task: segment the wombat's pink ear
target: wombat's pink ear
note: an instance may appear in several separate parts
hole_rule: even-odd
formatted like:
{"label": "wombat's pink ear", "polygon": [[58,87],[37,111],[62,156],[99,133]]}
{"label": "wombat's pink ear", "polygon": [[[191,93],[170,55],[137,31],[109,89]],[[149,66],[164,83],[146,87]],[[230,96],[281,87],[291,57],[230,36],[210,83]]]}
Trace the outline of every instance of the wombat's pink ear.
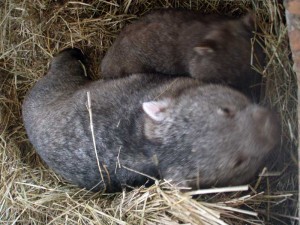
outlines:
{"label": "wombat's pink ear", "polygon": [[204,55],[203,56],[214,52],[213,48],[212,48],[208,46],[199,46],[195,47],[192,49],[200,55]]}
{"label": "wombat's pink ear", "polygon": [[156,101],[144,102],[142,106],[145,113],[152,119],[156,121],[161,121],[165,119],[167,117],[166,110],[169,106],[170,104],[170,100],[165,99],[165,100]]}

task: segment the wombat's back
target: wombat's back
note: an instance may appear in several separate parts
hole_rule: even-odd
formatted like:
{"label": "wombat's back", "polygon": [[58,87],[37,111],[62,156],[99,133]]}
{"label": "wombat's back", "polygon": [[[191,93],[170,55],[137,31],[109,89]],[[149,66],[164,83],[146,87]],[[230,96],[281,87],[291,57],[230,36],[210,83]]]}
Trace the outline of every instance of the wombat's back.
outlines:
{"label": "wombat's back", "polygon": [[[171,78],[154,75],[135,75],[122,79],[105,81],[101,80],[93,82],[84,77],[84,72],[77,58],[71,55],[72,51],[63,52],[54,59],[47,75],[40,79],[28,93],[22,106],[23,120],[29,139],[38,153],[48,166],[69,181],[87,189],[113,191],[120,190],[122,185],[134,186],[144,184],[147,178],[119,167],[118,163],[125,167],[144,173],[154,177],[158,177],[158,172],[149,152],[143,147],[147,142],[143,136],[143,122],[142,103],[159,97],[169,86]],[[88,96],[89,92],[91,103],[88,109]]]}
{"label": "wombat's back", "polygon": [[[108,51],[101,63],[101,73],[102,77],[108,78],[125,76],[130,74],[139,73],[152,73],[157,72],[176,75],[187,75],[188,72],[184,66],[186,60],[184,55],[187,51],[189,46],[186,46],[182,53],[178,51],[178,46],[183,45],[189,41],[180,40],[181,32],[193,23],[197,23],[197,28],[201,36],[208,32],[207,28],[211,22],[216,20],[219,17],[215,15],[204,16],[192,11],[176,9],[159,9],[151,12],[140,18],[124,28]],[[192,38],[186,35],[186,38],[190,39]]]}

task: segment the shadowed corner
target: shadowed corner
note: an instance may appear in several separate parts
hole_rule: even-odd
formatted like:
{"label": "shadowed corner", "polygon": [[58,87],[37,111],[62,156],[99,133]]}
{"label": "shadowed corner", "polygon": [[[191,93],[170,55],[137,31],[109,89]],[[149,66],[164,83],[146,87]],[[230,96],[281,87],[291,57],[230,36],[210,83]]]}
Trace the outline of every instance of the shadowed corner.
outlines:
{"label": "shadowed corner", "polygon": [[83,50],[78,49],[80,48],[75,48],[76,47],[72,48],[66,48],[62,50],[59,54],[64,54],[64,53],[68,54],[72,57],[83,62],[86,60],[86,57],[82,51]]}

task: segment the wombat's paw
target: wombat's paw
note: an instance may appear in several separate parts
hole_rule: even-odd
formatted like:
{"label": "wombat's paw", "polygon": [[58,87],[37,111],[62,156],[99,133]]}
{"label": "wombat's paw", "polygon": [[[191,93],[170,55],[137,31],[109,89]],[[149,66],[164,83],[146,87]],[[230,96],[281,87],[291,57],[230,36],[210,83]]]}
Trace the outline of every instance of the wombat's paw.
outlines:
{"label": "wombat's paw", "polygon": [[60,54],[57,55],[68,55],[72,57],[73,58],[74,58],[83,62],[85,62],[86,57],[85,56],[81,50],[77,48],[67,48],[65,49],[58,53]]}

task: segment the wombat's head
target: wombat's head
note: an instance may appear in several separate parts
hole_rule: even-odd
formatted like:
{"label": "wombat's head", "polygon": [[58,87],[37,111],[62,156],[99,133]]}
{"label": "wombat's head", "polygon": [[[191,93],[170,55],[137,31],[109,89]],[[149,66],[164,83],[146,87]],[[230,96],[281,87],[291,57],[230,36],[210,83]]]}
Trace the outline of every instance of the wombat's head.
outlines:
{"label": "wombat's head", "polygon": [[279,122],[275,115],[270,111],[257,105],[251,104],[245,96],[231,89],[216,85],[208,85],[184,90],[180,95],[175,98],[167,98],[157,101],[147,102],[143,104],[143,109],[147,115],[145,121],[145,136],[151,141],[155,142],[160,147],[157,153],[161,172],[164,178],[172,179],[173,181],[182,183],[192,187],[218,185],[235,185],[245,183],[255,175],[257,171],[263,164],[266,157],[277,145],[280,139],[280,127]]}
{"label": "wombat's head", "polygon": [[[192,76],[205,81],[213,81],[218,82],[222,81],[230,84],[234,84],[244,78],[244,74],[251,71],[251,62],[255,65],[259,64],[263,64],[263,56],[262,51],[256,43],[252,52],[251,38],[254,38],[255,24],[255,18],[254,14],[250,13],[239,19],[233,20],[224,20],[224,22],[214,23],[210,26],[209,31],[206,35],[197,45],[193,47],[193,55],[189,63],[189,71]],[[254,54],[252,59],[253,52]]]}

